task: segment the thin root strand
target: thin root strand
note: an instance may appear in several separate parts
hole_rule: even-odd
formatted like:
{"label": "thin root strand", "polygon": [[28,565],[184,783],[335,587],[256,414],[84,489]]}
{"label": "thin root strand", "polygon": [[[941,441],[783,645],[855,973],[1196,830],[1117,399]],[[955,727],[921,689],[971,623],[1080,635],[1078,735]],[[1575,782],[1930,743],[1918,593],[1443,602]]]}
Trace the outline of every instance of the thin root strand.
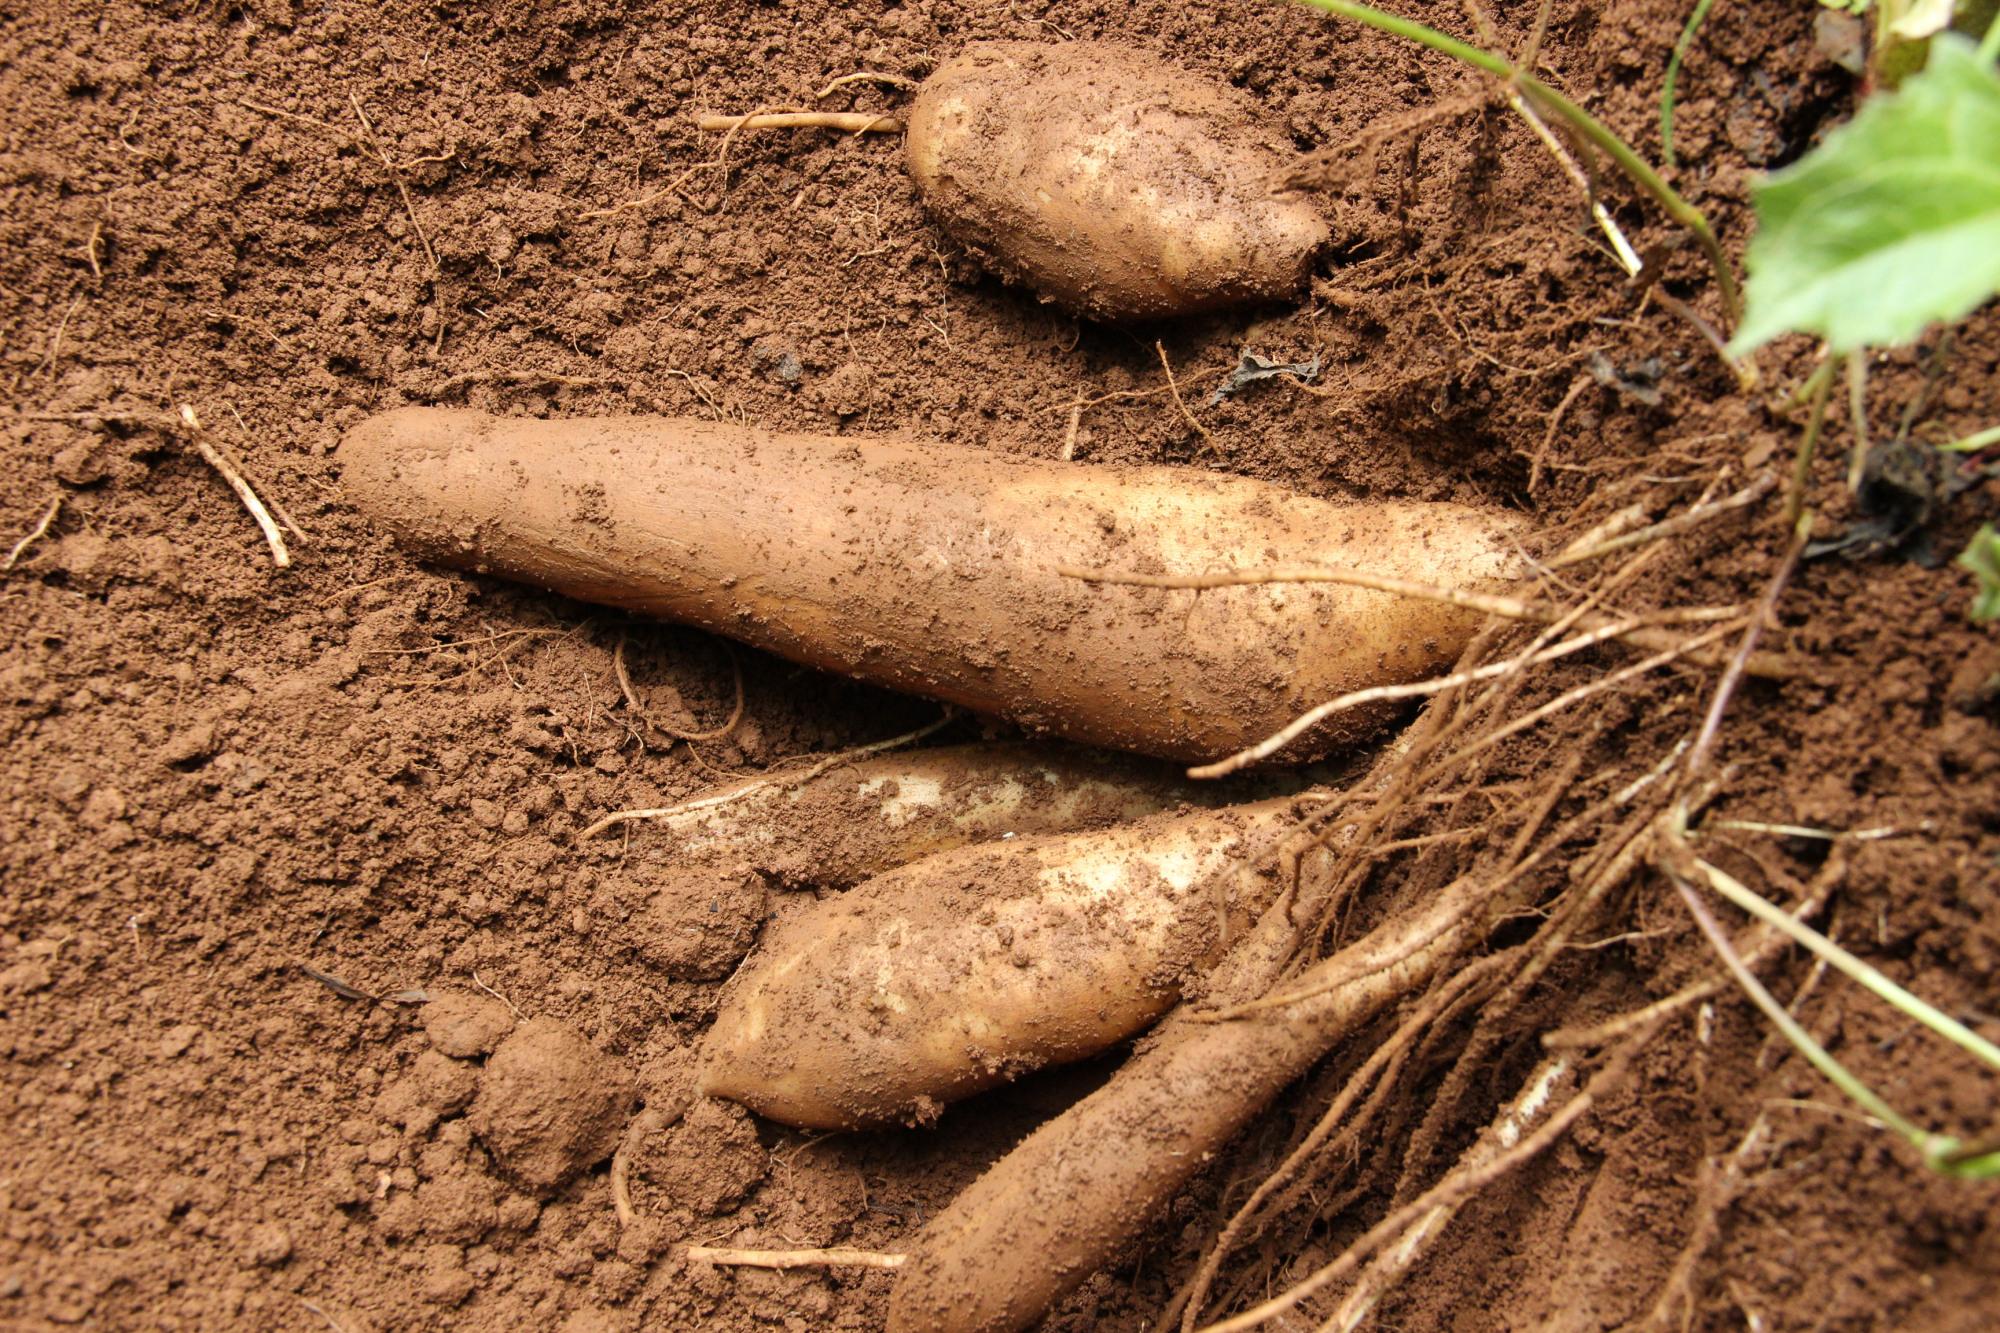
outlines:
{"label": "thin root strand", "polygon": [[1355,691],[1312,708],[1264,740],[1218,762],[1188,769],[1189,778],[1205,779],[1225,777],[1272,756],[1331,716],[1370,704],[1424,696],[1498,677],[1550,662],[1631,632],[1640,626],[1637,620],[1626,619],[1537,651],[1436,679],[1401,685],[1381,686]]}
{"label": "thin root strand", "polygon": [[612,827],[639,820],[670,819],[696,814],[741,800],[760,791],[797,786],[837,766],[919,741],[941,729],[956,717],[955,711],[948,710],[943,716],[926,726],[899,736],[857,747],[828,756],[799,773],[762,778],[726,792],[665,807],[616,811],[602,817],[577,835],[578,841],[586,841]]}
{"label": "thin root strand", "polygon": [[733,732],[742,719],[746,704],[745,682],[740,660],[729,640],[719,640],[728,652],[733,674],[734,704],[726,720],[717,727],[699,731],[686,731],[666,725],[655,718],[640,704],[624,662],[625,639],[621,634],[613,655],[614,674],[625,701],[634,714],[646,725],[674,740],[688,742],[707,741],[721,739]]}
{"label": "thin root strand", "polygon": [[260,528],[271,550],[274,562],[280,568],[290,567],[291,558],[282,533],[272,514],[250,484],[217,447],[208,440],[204,429],[193,407],[184,403],[179,409],[180,418],[188,429],[191,440],[199,454],[232,488]]}
{"label": "thin root strand", "polygon": [[871,82],[907,90],[919,87],[919,81],[908,77],[881,71],[861,70],[833,79],[814,95],[814,101],[823,100],[839,89],[859,82]]}
{"label": "thin root strand", "polygon": [[[1361,571],[1312,566],[1278,566],[1195,575],[1158,575],[1098,570],[1064,564],[1055,568],[1060,576],[1103,585],[1182,590],[1206,590],[1276,583],[1329,583],[1452,605],[1506,619],[1545,624],[1558,622],[1572,614],[1553,604],[1500,595],[1434,586],[1415,581]],[[1791,679],[1801,675],[1801,667],[1780,654],[1755,653],[1746,666],[1747,674],[1762,678]],[[1739,607],[1704,607],[1661,613],[1662,623],[1712,622],[1741,616]],[[1626,632],[1623,640],[1639,647],[1684,650],[1706,644],[1682,644],[1655,629],[1639,628]],[[1577,618],[1575,623],[1589,631],[1613,622],[1611,616],[1600,613]],[[1704,665],[1721,661],[1705,653],[1692,659]]]}
{"label": "thin root strand", "polygon": [[1778,484],[1775,476],[1768,474],[1726,498],[1695,506],[1666,520],[1585,547],[1564,552],[1548,561],[1550,567],[1556,569],[1601,557],[1617,551],[1688,531],[1715,517],[1747,507],[1771,492]]}
{"label": "thin root strand", "polygon": [[812,111],[793,111],[735,115],[707,114],[697,118],[697,128],[713,132],[748,130],[798,128],[828,128],[856,134],[871,133],[900,133],[904,126],[895,116],[870,113]]}
{"label": "thin root strand", "polygon": [[1652,1035],[1650,1029],[1639,1034],[1537,1130],[1472,1169],[1457,1169],[1421,1196],[1379,1221],[1343,1253],[1289,1289],[1236,1316],[1207,1326],[1202,1333],[1246,1333],[1285,1313],[1350,1272],[1386,1244],[1403,1236],[1409,1229],[1440,1207],[1455,1207],[1547,1149],[1564,1135],[1623,1075],[1631,1053]]}
{"label": "thin root strand", "polygon": [[908,1254],[872,1251],[845,1247],[786,1250],[760,1250],[691,1246],[686,1250],[687,1258],[717,1265],[745,1266],[780,1270],[813,1267],[859,1267],[886,1270],[899,1269],[908,1259]]}
{"label": "thin root strand", "polygon": [[63,503],[64,496],[59,493],[50,502],[33,528],[13,545],[4,560],[0,562],[0,573],[13,570],[26,550],[48,533]]}

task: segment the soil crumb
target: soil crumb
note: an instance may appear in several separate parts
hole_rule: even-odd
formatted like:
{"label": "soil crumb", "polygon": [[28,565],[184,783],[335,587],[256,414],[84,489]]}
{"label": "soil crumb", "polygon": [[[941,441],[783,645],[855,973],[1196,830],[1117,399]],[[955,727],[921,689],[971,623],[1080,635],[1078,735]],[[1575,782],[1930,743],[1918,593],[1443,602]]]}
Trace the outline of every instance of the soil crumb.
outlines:
{"label": "soil crumb", "polygon": [[537,1019],[526,1022],[498,1044],[484,1069],[469,1121],[504,1173],[544,1194],[552,1191],[582,1171],[607,1159],[619,1143],[636,1094],[630,1075],[619,1064],[598,1051],[575,1029],[557,1021]]}

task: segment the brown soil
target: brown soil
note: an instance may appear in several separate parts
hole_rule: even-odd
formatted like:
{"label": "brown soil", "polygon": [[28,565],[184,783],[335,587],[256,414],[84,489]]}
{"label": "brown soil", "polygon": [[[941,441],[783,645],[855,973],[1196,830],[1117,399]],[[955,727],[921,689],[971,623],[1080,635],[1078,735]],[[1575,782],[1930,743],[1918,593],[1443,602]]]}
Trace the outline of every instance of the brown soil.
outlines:
{"label": "brown soil", "polygon": [[[876,1328],[887,1306],[887,1273],[721,1270],[687,1259],[685,1243],[897,1249],[1005,1147],[1105,1078],[1115,1059],[1043,1074],[950,1111],[929,1131],[807,1137],[714,1102],[636,1143],[626,1165],[638,1221],[620,1230],[606,1161],[615,1118],[683,1100],[720,983],[665,979],[647,959],[672,848],[643,829],[581,845],[574,834],[600,815],[922,726],[935,707],[742,652],[746,715],[724,741],[646,741],[611,666],[621,639],[650,712],[685,731],[716,726],[733,706],[731,656],[706,636],[411,562],[341,500],[339,436],[374,411],[431,402],[528,417],[654,412],[1059,456],[1067,439],[1082,460],[1205,465],[1329,499],[1446,498],[1526,512],[1556,540],[1634,502],[1656,516],[1785,462],[1798,422],[1736,388],[1693,331],[1625,288],[1569,184],[1518,121],[1470,102],[1486,89],[1452,65],[1294,7],[1075,3],[373,5],[257,0],[238,7],[16,7],[1,23],[0,373],[10,385],[0,547],[61,509],[0,582],[0,1325],[122,1328]],[[1382,1312],[1388,1327],[1597,1328],[1664,1313],[1699,1327],[1973,1329],[2000,1300],[2000,1190],[1941,1179],[1863,1122],[1732,992],[1660,1034],[1615,1093],[1553,1151],[1472,1204]],[[1304,302],[1126,330],[1082,324],[982,274],[921,211],[893,141],[813,132],[737,137],[725,172],[690,114],[792,104],[857,68],[919,77],[971,39],[1103,38],[1162,53],[1241,89],[1300,150],[1321,150],[1336,243]],[[2000,1037],[2000,651],[1964,621],[1971,579],[1946,564],[2000,492],[1968,464],[1961,487],[1891,487],[1914,531],[1804,563],[1779,611],[1803,678],[1747,686],[1726,722],[1716,816],[1920,833],[1846,848],[1745,836],[1718,856],[1777,898],[1816,877],[1832,887],[1825,929],[1989,1037]],[[1511,1012],[1473,1082],[1420,1070],[1364,1157],[1350,1211],[1274,1232],[1218,1286],[1258,1296],[1315,1263],[1452,1162],[1536,1061],[1540,1031],[1621,1011],[1716,969],[1665,880],[1642,870],[1622,889],[1616,919]],[[1814,43],[1815,5],[1718,5],[1683,78],[1677,181],[1740,249],[1749,173],[1788,161],[1852,106],[1853,84]],[[1851,987],[1783,954],[1764,973],[1806,1026],[1911,1116],[1967,1135],[1992,1132],[1993,1080]],[[1353,1063],[1345,1054],[1292,1092],[1117,1268],[1091,1279],[1049,1326],[1138,1329],[1155,1316],[1215,1228]],[[1541,56],[1548,76],[1648,149],[1679,2],[1558,3]],[[1917,439],[1947,439],[2000,418],[2000,324],[1989,309],[1963,326],[1928,393],[1936,337],[1873,368],[1873,434],[1888,439],[1913,398]],[[1488,781],[1540,777],[1573,745],[1644,768],[1686,731],[1715,674],[1686,664],[1494,755]],[[1769,577],[1782,541],[1768,505],[1674,543],[1626,593],[1635,606],[1749,601]],[[302,530],[285,571],[177,420],[185,403]],[[1668,290],[1717,315],[1702,262],[1647,208],[1611,191],[1621,223],[1664,255]],[[1321,396],[1269,382],[1207,401],[1242,351],[1324,365]],[[1838,425],[1814,481],[1829,530],[1873,531],[1839,484],[1850,433]],[[1611,651],[1538,681],[1531,703],[1629,659]],[[1766,380],[1788,387],[1809,364],[1802,344],[1764,358]],[[888,108],[894,91],[851,84],[830,105]],[[747,940],[762,887],[717,910]],[[1157,338],[1203,431],[1164,393]],[[1460,5],[1397,8],[1463,31]],[[1505,41],[1519,44],[1530,7],[1508,6]]]}

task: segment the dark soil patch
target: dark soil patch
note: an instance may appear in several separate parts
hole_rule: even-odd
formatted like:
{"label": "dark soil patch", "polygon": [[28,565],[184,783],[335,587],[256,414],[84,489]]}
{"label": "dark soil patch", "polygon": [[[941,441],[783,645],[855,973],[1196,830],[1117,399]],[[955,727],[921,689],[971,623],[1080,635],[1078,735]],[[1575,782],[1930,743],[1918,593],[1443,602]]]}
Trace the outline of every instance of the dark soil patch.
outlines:
{"label": "dark soil patch", "polygon": [[[893,142],[814,133],[740,138],[729,162],[633,208],[715,151],[690,114],[793,102],[862,67],[919,77],[969,39],[1100,37],[1159,52],[1247,91],[1300,150],[1337,149],[1404,115],[1485,91],[1448,62],[1288,6],[571,1],[495,7],[255,0],[241,6],[19,6],[0,22],[0,375],[11,387],[0,489],[0,547],[62,507],[0,588],[0,1325],[123,1328],[871,1328],[881,1321],[887,1274],[724,1271],[686,1261],[682,1243],[899,1249],[987,1162],[1110,1070],[1059,1070],[950,1112],[930,1131],[812,1139],[712,1106],[646,1144],[631,1164],[641,1222],[620,1232],[596,1141],[546,1188],[502,1171],[470,1128],[479,1031],[441,1054],[406,991],[483,992],[582,1035],[652,1105],[681,1096],[718,983],[664,980],[647,961],[652,889],[672,858],[658,838],[574,840],[596,816],[922,725],[931,706],[743,653],[748,714],[725,742],[641,747],[611,665],[624,637],[656,708],[691,729],[728,715],[732,668],[715,641],[496,582],[419,568],[357,522],[339,492],[339,432],[378,409],[437,401],[526,416],[659,412],[1057,455],[1080,397],[1079,459],[1200,464],[1325,496],[1451,498],[1518,509],[1570,530],[1637,502],[1656,516],[1787,457],[1797,424],[1744,395],[1692,331],[1624,287],[1570,184],[1516,119],[1469,102],[1345,165],[1327,203],[1340,240],[1303,303],[1126,332],[1079,323],[981,274],[921,212]],[[1937,1179],[1863,1123],[1733,993],[1663,1033],[1613,1100],[1554,1151],[1472,1206],[1382,1314],[1391,1327],[1596,1328],[1665,1313],[1707,1328],[1980,1327],[2000,1302],[2000,1191]],[[1966,575],[1867,548],[1805,564],[1780,612],[1805,678],[1745,689],[1724,737],[1722,817],[1919,833],[1849,848],[1823,924],[1843,942],[1989,1036],[2000,1037],[2000,759],[1994,638],[1965,624]],[[1413,1181],[1446,1167],[1533,1064],[1542,1029],[1613,1014],[1715,969],[1670,888],[1640,873],[1602,947],[1572,953],[1499,1035],[1487,1078],[1430,1117],[1414,1102],[1376,1145],[1352,1217],[1306,1223],[1242,1261],[1246,1287],[1332,1252]],[[1790,160],[1851,106],[1852,84],[1815,46],[1812,4],[1718,5],[1682,80],[1679,183],[1740,249],[1748,173]],[[1994,1083],[1855,990],[1788,956],[1765,971],[1808,1028],[1919,1120],[1990,1132]],[[1329,1094],[1310,1079],[1117,1270],[1092,1279],[1051,1328],[1145,1327],[1239,1195]],[[1650,148],[1660,72],[1685,10],[1671,0],[1557,5],[1542,57],[1548,77]],[[1680,542],[1628,594],[1637,606],[1751,600],[1782,544],[1763,510]],[[1988,309],[1961,329],[1915,434],[1945,439],[2000,420],[2000,324]],[[1681,668],[1620,699],[1593,751],[1650,763],[1705,699],[1713,673]],[[293,568],[278,572],[250,519],[173,423],[187,402],[300,523]],[[1618,189],[1614,210],[1642,247],[1663,247],[1668,289],[1715,314],[1699,255]],[[1745,837],[1729,866],[1780,898],[1826,864],[1823,845]],[[1325,365],[1320,396],[1275,381],[1202,405],[1241,351]],[[1874,368],[1875,434],[1886,438],[1925,381],[1936,339]],[[1930,517],[1931,549],[1949,555],[2000,502],[2000,482],[1977,481]],[[1495,781],[1543,772],[1580,733],[1558,728],[1495,758]],[[1815,482],[1831,528],[1854,520],[1837,426]],[[1194,432],[1160,387],[1157,336],[1209,432]],[[1465,13],[1442,0],[1398,7],[1457,31]],[[1764,362],[1786,384],[1808,365],[1803,345]],[[1623,657],[1550,676],[1547,696]],[[864,84],[837,105],[890,105]],[[1529,6],[1501,17],[1516,44]]]}

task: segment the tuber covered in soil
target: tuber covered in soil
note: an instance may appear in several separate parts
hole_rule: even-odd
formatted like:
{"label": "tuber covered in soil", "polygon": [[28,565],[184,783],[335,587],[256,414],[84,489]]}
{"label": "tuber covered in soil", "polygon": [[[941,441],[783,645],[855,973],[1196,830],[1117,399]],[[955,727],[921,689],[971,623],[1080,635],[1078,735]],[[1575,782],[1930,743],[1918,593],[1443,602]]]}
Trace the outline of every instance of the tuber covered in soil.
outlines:
{"label": "tuber covered in soil", "polygon": [[[890,1333],[1013,1333],[1030,1327],[1152,1224],[1187,1183],[1290,1083],[1334,1045],[1425,982],[1452,953],[1466,927],[1467,895],[1460,891],[1413,904],[1290,982],[1289,988],[1311,999],[1231,1021],[1210,1022],[1183,1012],[1169,1019],[1106,1085],[1045,1124],[986,1172],[928,1224],[891,1297]],[[1295,929],[1281,903],[1230,954],[1207,984],[1225,993],[1269,972],[1289,947]]]}
{"label": "tuber covered in soil", "polygon": [[706,866],[746,866],[783,887],[845,889],[886,871],[941,851],[996,838],[1101,828],[1185,804],[1209,804],[1242,796],[1241,790],[1183,781],[1158,767],[1123,756],[1076,747],[1026,743],[995,743],[938,747],[862,758],[795,786],[763,774],[693,799],[660,822],[677,837],[681,862],[692,870]]}
{"label": "tuber covered in soil", "polygon": [[1309,201],[1274,190],[1289,155],[1280,138],[1259,129],[1266,113],[1242,93],[1130,48],[1104,42],[991,41],[971,44],[924,80],[905,120],[864,113],[777,111],[744,116],[702,115],[700,127],[712,130],[819,127],[857,133],[906,131],[907,163],[921,199],[948,233],[992,269],[1076,314],[1114,322],[1178,315],[1297,295],[1330,233]]}
{"label": "tuber covered in soil", "polygon": [[886,874],[779,923],[732,986],[704,1047],[700,1089],[800,1127],[842,1129],[933,1119],[942,1106],[1039,1067],[1094,1055],[1149,1025],[1178,1000],[1184,984],[1212,964],[1224,939],[1241,935],[1277,895],[1284,880],[1265,853],[1295,824],[1290,799],[1280,799],[1226,810],[1157,816],[1100,832],[1025,838],[942,853]]}
{"label": "tuber covered in soil", "polygon": [[1115,321],[1174,315],[1296,295],[1329,231],[1310,201],[1272,192],[1287,157],[1274,136],[1256,129],[1268,118],[1247,96],[1150,56],[1112,43],[975,42],[926,78],[907,116],[907,163],[925,203],[950,235],[995,269],[1077,314]]}
{"label": "tuber covered in soil", "polygon": [[[1098,586],[1062,575],[1062,566],[1166,572],[1232,570],[1286,563],[1331,566],[1456,587],[1509,575],[1514,518],[1465,506],[1395,501],[1335,505],[1255,481],[1178,468],[1127,468],[1018,459],[947,445],[783,434],[692,420],[629,417],[563,421],[502,419],[471,411],[407,408],[377,416],[350,430],[341,448],[346,490],[360,509],[427,558],[710,629],[794,660],[1014,720],[1036,732],[1183,761],[1209,760],[1261,740],[1309,706],[1363,686],[1418,680],[1450,665],[1481,618],[1455,606],[1347,586],[1270,584],[1194,591]],[[1300,760],[1362,736],[1389,715],[1356,711],[1303,737],[1283,757]]]}
{"label": "tuber covered in soil", "polygon": [[845,889],[892,868],[959,846],[1022,835],[1094,830],[1182,805],[1210,805],[1301,786],[1288,772],[1261,775],[1247,783],[1191,783],[1141,759],[1067,746],[1024,743],[944,747],[856,759],[804,781],[788,782],[783,773],[754,777],[691,799],[658,820],[678,842],[673,863],[656,877],[648,925],[634,941],[644,957],[670,978],[714,980],[727,976],[742,959],[766,913],[766,887]]}

